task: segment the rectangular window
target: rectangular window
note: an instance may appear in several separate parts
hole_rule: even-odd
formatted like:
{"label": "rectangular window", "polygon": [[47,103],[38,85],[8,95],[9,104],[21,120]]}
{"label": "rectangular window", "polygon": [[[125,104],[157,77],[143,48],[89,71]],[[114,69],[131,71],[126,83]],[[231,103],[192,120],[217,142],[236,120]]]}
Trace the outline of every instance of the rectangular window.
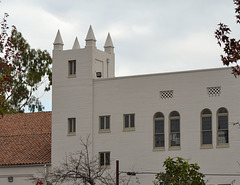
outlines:
{"label": "rectangular window", "polygon": [[76,133],[76,118],[68,118],[68,135],[75,135]]}
{"label": "rectangular window", "polygon": [[69,61],[68,62],[68,66],[69,70],[67,71],[69,71],[68,75],[71,76],[75,76],[76,74],[76,60],[71,60]]}
{"label": "rectangular window", "polygon": [[110,167],[110,152],[100,152],[99,155],[99,159],[100,167]]}
{"label": "rectangular window", "polygon": [[125,132],[126,131],[131,131],[135,130],[135,114],[124,114],[124,124],[123,124]]}
{"label": "rectangular window", "polygon": [[110,132],[110,116],[109,115],[107,116],[100,116],[99,119],[99,132]]}

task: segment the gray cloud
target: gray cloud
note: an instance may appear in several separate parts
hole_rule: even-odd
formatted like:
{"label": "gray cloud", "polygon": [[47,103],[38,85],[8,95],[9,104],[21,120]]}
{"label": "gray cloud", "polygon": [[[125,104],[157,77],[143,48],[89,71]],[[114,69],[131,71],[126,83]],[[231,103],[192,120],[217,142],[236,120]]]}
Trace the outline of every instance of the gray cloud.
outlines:
{"label": "gray cloud", "polygon": [[[220,0],[181,0],[147,0],[70,0],[66,1],[52,0],[43,0],[39,1],[25,0],[2,0],[0,11],[2,15],[6,12],[10,13],[9,23],[17,26],[31,45],[36,48],[46,49],[51,52],[54,39],[59,28],[63,38],[65,50],[72,47],[75,37],[78,36],[82,48],[85,44],[85,38],[90,24],[92,25],[97,41],[98,48],[102,50],[108,32],[111,33],[116,55],[116,75],[127,75],[153,73],[215,67],[223,67],[219,57],[221,50],[216,43],[214,36],[214,32],[219,22],[223,22],[229,25],[233,31],[233,36],[238,36],[239,25],[235,25],[234,10],[234,6],[232,1]],[[47,98],[51,95],[47,94]]]}

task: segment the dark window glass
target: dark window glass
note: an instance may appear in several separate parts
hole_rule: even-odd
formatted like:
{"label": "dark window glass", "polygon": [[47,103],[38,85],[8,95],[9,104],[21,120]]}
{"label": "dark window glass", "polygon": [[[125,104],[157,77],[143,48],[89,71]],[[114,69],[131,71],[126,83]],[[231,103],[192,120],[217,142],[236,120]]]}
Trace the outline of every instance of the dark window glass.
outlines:
{"label": "dark window glass", "polygon": [[131,122],[130,127],[134,128],[134,124],[135,120],[134,119],[134,115],[130,115],[130,124]]}
{"label": "dark window glass", "polygon": [[69,128],[68,132],[71,133],[76,132],[76,118],[68,118],[68,130]]}
{"label": "dark window glass", "polygon": [[180,116],[178,112],[177,111],[173,111],[170,115],[170,117],[179,117]]}
{"label": "dark window glass", "polygon": [[164,120],[155,120],[155,133],[164,133]]}
{"label": "dark window glass", "polygon": [[74,64],[73,69],[74,67],[73,71],[75,75],[76,73],[76,61],[73,61],[73,66]]}
{"label": "dark window glass", "polygon": [[155,118],[164,118],[164,115],[161,113],[159,112],[155,114]]}
{"label": "dark window glass", "polygon": [[211,117],[212,116],[208,117],[202,117],[202,130],[212,130]]}
{"label": "dark window glass", "polygon": [[164,134],[155,134],[155,147],[164,147]]}
{"label": "dark window glass", "polygon": [[69,122],[69,132],[72,132],[72,119],[70,119]]}
{"label": "dark window glass", "polygon": [[171,132],[180,132],[180,120],[178,119],[171,119],[170,123],[171,123],[170,127],[171,125]]}
{"label": "dark window glass", "polygon": [[220,108],[218,111],[218,113],[221,113],[219,114],[224,113],[228,113],[227,109],[223,108]]}
{"label": "dark window glass", "polygon": [[205,109],[202,111],[202,115],[211,114],[211,111],[209,109]]}
{"label": "dark window glass", "polygon": [[110,153],[108,152],[104,153],[106,154],[106,161],[105,165],[110,165]]}
{"label": "dark window glass", "polygon": [[203,136],[202,140],[202,144],[212,144],[212,131],[203,131],[202,134],[202,138]]}
{"label": "dark window glass", "polygon": [[73,130],[71,131],[76,132],[76,122],[75,124],[76,120],[74,119],[72,120],[73,124]]}
{"label": "dark window glass", "polygon": [[100,117],[100,129],[104,129],[104,117]]}
{"label": "dark window glass", "polygon": [[125,128],[129,128],[129,115],[125,115]]}
{"label": "dark window glass", "polygon": [[100,153],[100,165],[103,166],[104,166],[104,153]]}
{"label": "dark window glass", "polygon": [[76,74],[76,61],[69,61],[68,64],[69,62],[68,66],[69,64],[69,75],[73,75]]}
{"label": "dark window glass", "polygon": [[219,116],[218,119],[218,129],[228,129],[228,116]]}
{"label": "dark window glass", "polygon": [[110,129],[110,117],[108,115],[106,118],[106,129]]}
{"label": "dark window glass", "polygon": [[72,69],[72,62],[70,62],[70,74],[73,74]]}

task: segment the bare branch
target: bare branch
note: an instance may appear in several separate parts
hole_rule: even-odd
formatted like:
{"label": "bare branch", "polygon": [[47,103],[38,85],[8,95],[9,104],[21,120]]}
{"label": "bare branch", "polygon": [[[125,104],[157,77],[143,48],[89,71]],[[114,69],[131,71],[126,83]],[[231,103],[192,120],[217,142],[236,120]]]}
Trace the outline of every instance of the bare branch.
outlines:
{"label": "bare branch", "polygon": [[[116,185],[115,178],[115,174],[106,167],[101,167],[99,161],[98,156],[92,156],[92,155],[89,149],[91,148],[90,135],[88,135],[85,141],[80,137],[80,149],[79,151],[67,154],[66,157],[60,165],[54,168],[51,173],[48,174],[48,181],[55,185],[61,184],[65,182],[82,185]],[[131,179],[123,177],[120,181],[120,185],[127,185]]]}

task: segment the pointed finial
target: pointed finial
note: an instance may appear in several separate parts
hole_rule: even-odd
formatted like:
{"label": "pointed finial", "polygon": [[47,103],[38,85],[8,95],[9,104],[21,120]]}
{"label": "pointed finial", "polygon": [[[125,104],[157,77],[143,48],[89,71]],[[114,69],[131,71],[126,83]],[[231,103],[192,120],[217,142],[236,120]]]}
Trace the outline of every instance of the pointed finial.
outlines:
{"label": "pointed finial", "polygon": [[86,46],[96,46],[96,40],[94,35],[93,30],[91,26],[92,25],[90,25],[87,35],[87,36],[85,40],[86,42]]}
{"label": "pointed finial", "polygon": [[91,40],[96,41],[93,31],[92,26],[90,25],[87,35],[86,39],[84,40],[89,41]]}
{"label": "pointed finial", "polygon": [[72,48],[73,49],[80,49],[80,45],[77,37],[76,38],[74,44]]}
{"label": "pointed finial", "polygon": [[105,52],[107,52],[111,54],[112,52],[113,54],[113,48],[114,48],[110,34],[109,32],[104,46],[105,50]]}
{"label": "pointed finial", "polygon": [[64,46],[60,32],[60,30],[58,30],[55,40],[53,44],[54,46],[54,50],[63,50],[63,44]]}
{"label": "pointed finial", "polygon": [[106,41],[104,46],[105,48],[108,47],[114,47],[112,41],[110,34],[111,33],[108,33]]}

